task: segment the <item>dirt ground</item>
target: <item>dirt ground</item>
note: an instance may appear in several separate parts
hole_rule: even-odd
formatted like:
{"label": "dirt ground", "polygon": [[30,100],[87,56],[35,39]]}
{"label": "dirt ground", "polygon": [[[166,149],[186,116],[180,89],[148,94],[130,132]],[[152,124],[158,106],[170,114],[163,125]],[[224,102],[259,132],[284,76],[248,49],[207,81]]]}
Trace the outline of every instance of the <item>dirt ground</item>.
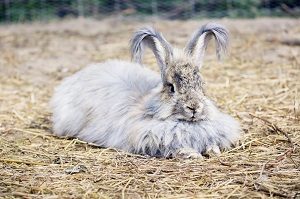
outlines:
{"label": "dirt ground", "polygon": [[[202,73],[207,83],[208,95],[226,112],[232,115],[240,121],[244,134],[238,147],[222,153],[220,157],[214,156],[201,160],[163,159],[145,157],[126,153],[112,149],[99,148],[75,139],[58,138],[51,135],[51,111],[48,107],[48,102],[56,85],[65,77],[70,75],[89,64],[115,58],[129,60],[128,42],[133,31],[145,25],[153,25],[164,34],[170,43],[183,47],[193,31],[207,21],[169,21],[154,19],[135,20],[131,19],[110,18],[105,20],[77,19],[45,23],[6,25],[0,25],[0,198],[159,198],[258,198],[277,197],[300,198],[300,46],[295,41],[300,41],[300,19],[292,19],[216,20],[229,28],[231,37],[230,54],[221,62],[217,61],[211,44]],[[158,71],[154,57],[148,53],[144,60],[152,69]]]}

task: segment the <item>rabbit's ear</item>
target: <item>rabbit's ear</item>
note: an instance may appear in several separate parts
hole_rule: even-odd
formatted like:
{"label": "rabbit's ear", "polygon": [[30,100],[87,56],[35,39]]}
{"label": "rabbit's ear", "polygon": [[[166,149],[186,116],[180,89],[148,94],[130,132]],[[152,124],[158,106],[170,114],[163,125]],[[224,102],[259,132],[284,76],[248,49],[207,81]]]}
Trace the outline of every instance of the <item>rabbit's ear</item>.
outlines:
{"label": "rabbit's ear", "polygon": [[144,51],[144,46],[148,46],[153,52],[156,58],[158,64],[160,68],[163,81],[165,80],[165,74],[166,68],[170,61],[172,57],[173,53],[172,47],[171,46],[162,35],[162,34],[158,32],[151,27],[146,27],[148,28],[143,28],[135,32],[131,41],[131,56],[133,61],[141,64]]}
{"label": "rabbit's ear", "polygon": [[228,31],[221,25],[214,23],[209,23],[205,25],[204,25],[197,30],[194,34],[191,39],[188,43],[185,49],[185,52],[189,55],[191,55],[199,66],[200,68],[202,65],[206,49],[209,41],[212,37],[212,35],[215,39],[216,43],[216,53],[219,60],[222,53],[226,53],[227,48],[229,39],[228,36]]}

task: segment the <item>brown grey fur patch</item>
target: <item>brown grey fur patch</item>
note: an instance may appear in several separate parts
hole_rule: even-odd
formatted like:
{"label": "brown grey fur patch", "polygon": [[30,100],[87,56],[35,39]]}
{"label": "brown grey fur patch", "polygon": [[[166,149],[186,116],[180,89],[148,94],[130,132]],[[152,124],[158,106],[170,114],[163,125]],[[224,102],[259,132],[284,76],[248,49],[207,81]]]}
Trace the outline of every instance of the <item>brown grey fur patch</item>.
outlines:
{"label": "brown grey fur patch", "polygon": [[[174,108],[174,114],[180,113],[183,117],[181,119],[191,121],[196,121],[200,119],[199,114],[203,114],[204,101],[203,99],[204,95],[202,85],[202,79],[198,67],[192,64],[193,63],[189,63],[182,61],[178,61],[174,62],[171,62],[166,71],[166,82],[164,86],[163,92],[163,96],[165,96],[165,100],[172,100],[176,105]],[[174,87],[174,92],[170,91],[170,87]]]}

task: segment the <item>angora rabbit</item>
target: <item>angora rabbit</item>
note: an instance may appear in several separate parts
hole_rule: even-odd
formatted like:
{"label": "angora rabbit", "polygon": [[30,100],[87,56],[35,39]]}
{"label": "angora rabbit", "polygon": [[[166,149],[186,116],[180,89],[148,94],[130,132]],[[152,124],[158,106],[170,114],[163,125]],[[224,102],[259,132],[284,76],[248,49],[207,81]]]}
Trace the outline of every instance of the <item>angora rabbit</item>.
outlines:
{"label": "angora rabbit", "polygon": [[[209,40],[213,37],[216,42],[216,51],[218,56],[227,49],[228,37],[228,32],[223,26],[213,23],[208,23],[195,32],[184,50],[173,48],[160,33],[150,27],[141,29],[134,34],[131,43],[132,62],[113,60],[90,66],[65,79],[56,89],[51,102],[53,113],[54,135],[76,137],[84,141],[93,143],[103,147],[110,147],[120,149],[128,152],[159,157],[201,158],[201,155],[209,152],[220,153],[220,150],[228,148],[236,142],[240,135],[239,123],[230,116],[219,111],[212,101],[208,99],[203,90],[203,80],[199,72]],[[145,46],[149,47],[154,54],[160,69],[160,75],[144,67],[141,63],[143,52]]]}

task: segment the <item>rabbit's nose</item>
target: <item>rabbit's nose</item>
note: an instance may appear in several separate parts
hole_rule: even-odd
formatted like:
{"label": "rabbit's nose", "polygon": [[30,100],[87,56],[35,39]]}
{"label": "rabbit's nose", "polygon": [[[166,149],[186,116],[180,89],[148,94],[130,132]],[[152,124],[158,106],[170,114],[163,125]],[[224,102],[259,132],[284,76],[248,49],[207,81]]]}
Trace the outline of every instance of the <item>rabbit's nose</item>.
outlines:
{"label": "rabbit's nose", "polygon": [[187,106],[186,108],[190,110],[193,114],[193,116],[196,112],[196,108],[191,106]]}
{"label": "rabbit's nose", "polygon": [[187,105],[186,108],[192,115],[192,117],[197,117],[197,115],[201,114],[203,110],[203,104],[199,103],[200,104],[191,105]]}

